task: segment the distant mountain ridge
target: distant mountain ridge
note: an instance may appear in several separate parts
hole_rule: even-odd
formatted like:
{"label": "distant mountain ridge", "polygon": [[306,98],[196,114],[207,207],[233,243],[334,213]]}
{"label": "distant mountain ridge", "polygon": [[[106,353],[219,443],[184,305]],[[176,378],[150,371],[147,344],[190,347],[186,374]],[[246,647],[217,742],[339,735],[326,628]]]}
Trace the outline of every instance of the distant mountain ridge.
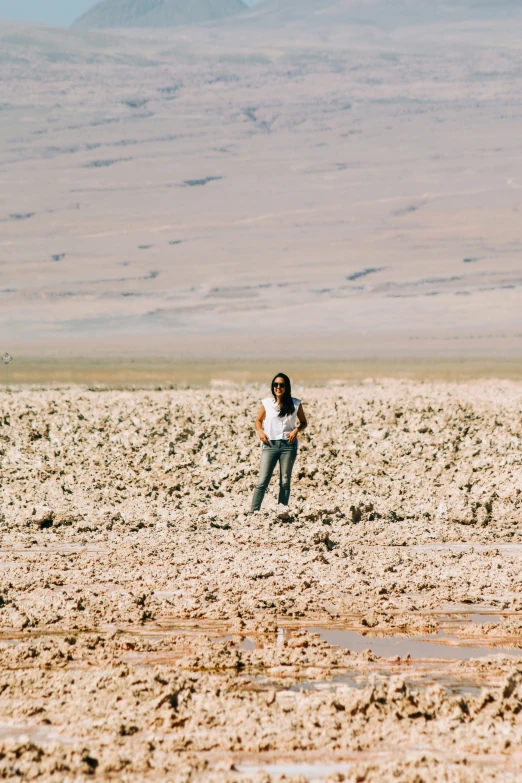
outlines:
{"label": "distant mountain ridge", "polygon": [[318,25],[334,23],[367,23],[390,27],[406,24],[444,21],[442,22],[504,17],[522,13],[522,0],[319,0],[264,0],[251,9],[247,18],[271,24],[285,24],[291,22],[313,23]]}
{"label": "distant mountain ridge", "polygon": [[145,27],[170,27],[223,19],[245,11],[247,7],[242,0],[103,0],[74,22],[73,27],[90,28]]}

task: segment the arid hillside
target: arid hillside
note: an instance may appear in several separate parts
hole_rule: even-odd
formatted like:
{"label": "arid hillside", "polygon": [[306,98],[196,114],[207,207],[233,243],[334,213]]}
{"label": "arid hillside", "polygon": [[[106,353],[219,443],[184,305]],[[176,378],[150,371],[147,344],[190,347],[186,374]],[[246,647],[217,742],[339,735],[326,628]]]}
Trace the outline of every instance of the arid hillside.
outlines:
{"label": "arid hillside", "polygon": [[259,14],[275,7],[267,5],[218,24],[145,31],[64,30],[7,24],[0,31],[1,86],[0,121],[0,343],[16,355],[130,355],[232,357],[278,354],[283,340],[305,357],[518,357],[522,350],[522,293],[520,224],[522,165],[519,109],[522,93],[522,23],[517,16],[388,27],[340,22],[329,3],[322,14],[300,5],[299,17],[264,25]]}
{"label": "arid hillside", "polygon": [[339,24],[368,24],[391,29],[395,29],[405,25],[448,22],[458,22],[485,19],[520,17],[522,13],[520,3],[514,0],[459,0],[455,3],[444,0],[433,0],[429,2],[422,0],[262,0],[252,12],[252,17],[261,23],[285,24],[290,23],[309,24],[323,26],[334,23]]}
{"label": "arid hillside", "polygon": [[183,0],[138,0],[102,0],[75,22],[74,27],[85,28],[109,28],[130,27],[134,28],[153,27],[167,27],[194,24],[222,19],[243,12],[247,8],[241,0],[192,0],[188,3]]}

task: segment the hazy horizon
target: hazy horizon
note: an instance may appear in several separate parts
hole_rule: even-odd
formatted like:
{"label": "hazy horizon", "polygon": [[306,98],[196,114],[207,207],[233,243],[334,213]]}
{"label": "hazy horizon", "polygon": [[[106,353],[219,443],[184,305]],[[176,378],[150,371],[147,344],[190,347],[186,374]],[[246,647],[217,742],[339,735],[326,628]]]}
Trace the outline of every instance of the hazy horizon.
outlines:
{"label": "hazy horizon", "polygon": [[[11,0],[0,0],[0,22],[23,22],[68,28],[85,13],[99,4],[100,0],[53,0],[52,4],[43,0],[20,0],[16,3]],[[372,19],[376,17],[386,26],[393,20],[400,20],[401,12],[397,15],[393,0],[388,4],[379,0],[369,0],[368,7],[373,9],[370,15]],[[473,7],[487,9],[491,13],[495,13],[496,4],[495,0],[460,0],[452,5],[458,16],[459,8]],[[288,0],[282,0],[281,7],[292,7],[294,15],[302,3],[303,15],[309,14],[315,0],[296,0],[292,2]],[[269,17],[280,0],[243,0],[248,7],[266,6],[266,13]],[[423,12],[418,10],[415,3],[405,4],[414,20],[416,13],[420,14],[418,21],[422,21]],[[503,5],[513,9],[517,7],[515,0],[502,0]],[[339,4],[342,8],[342,0],[337,0],[330,5]],[[317,15],[317,21],[321,23],[322,12]],[[365,14],[360,12],[362,22],[365,18]],[[265,11],[263,7],[260,18],[262,19]],[[357,20],[357,10],[353,20]],[[418,4],[419,9],[422,5],[422,0]]]}

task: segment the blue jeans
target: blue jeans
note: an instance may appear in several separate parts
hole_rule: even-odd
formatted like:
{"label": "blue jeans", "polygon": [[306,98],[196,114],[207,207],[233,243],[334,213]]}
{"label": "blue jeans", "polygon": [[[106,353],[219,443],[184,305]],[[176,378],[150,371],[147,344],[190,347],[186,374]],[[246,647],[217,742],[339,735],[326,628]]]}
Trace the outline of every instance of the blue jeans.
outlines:
{"label": "blue jeans", "polygon": [[263,445],[261,458],[260,473],[252,501],[251,513],[260,509],[262,503],[276,465],[279,461],[280,469],[280,485],[278,503],[287,506],[289,501],[292,471],[297,455],[297,442],[291,444],[286,440],[271,440],[268,445]]}

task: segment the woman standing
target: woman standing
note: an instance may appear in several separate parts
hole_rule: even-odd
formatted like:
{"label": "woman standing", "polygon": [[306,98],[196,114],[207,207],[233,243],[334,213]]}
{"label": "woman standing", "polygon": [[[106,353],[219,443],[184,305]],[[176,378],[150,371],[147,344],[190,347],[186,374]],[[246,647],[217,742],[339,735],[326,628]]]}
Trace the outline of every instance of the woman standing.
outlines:
{"label": "woman standing", "polygon": [[272,397],[264,398],[255,424],[257,433],[263,444],[259,479],[255,489],[250,513],[259,510],[277,462],[280,466],[280,478],[279,503],[287,507],[289,501],[292,471],[297,454],[298,434],[307,428],[307,420],[300,400],[292,397],[290,380],[286,374],[278,373],[271,383]]}

